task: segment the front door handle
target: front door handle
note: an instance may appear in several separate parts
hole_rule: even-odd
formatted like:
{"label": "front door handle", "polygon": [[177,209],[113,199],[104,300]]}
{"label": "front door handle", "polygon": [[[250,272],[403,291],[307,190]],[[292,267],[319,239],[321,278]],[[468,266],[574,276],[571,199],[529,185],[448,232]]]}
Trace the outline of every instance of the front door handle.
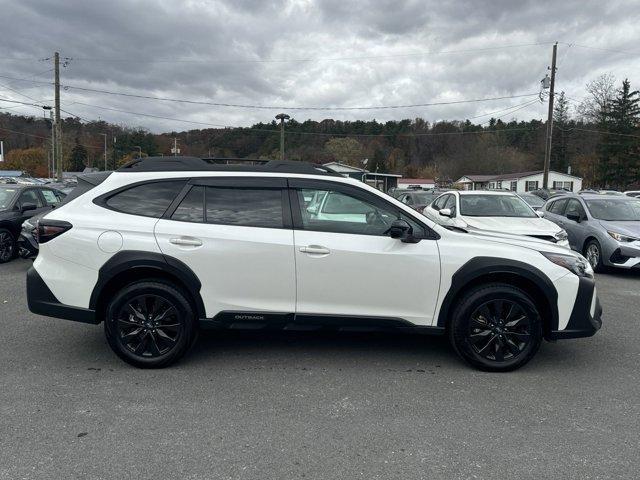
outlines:
{"label": "front door handle", "polygon": [[326,255],[330,254],[330,250],[327,248],[322,246],[314,245],[310,245],[308,246],[304,246],[299,248],[300,252],[309,254],[322,255]]}
{"label": "front door handle", "polygon": [[200,239],[192,237],[179,237],[177,238],[172,238],[168,241],[172,244],[182,246],[200,246],[204,243]]}

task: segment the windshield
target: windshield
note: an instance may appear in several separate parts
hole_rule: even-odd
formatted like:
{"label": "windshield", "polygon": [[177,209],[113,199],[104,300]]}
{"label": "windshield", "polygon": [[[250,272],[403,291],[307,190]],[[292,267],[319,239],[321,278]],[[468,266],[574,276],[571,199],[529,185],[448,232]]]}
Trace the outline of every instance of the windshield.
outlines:
{"label": "windshield", "polygon": [[540,207],[544,205],[545,201],[541,198],[536,195],[530,194],[521,194],[520,197],[524,199],[530,206],[535,207]]}
{"label": "windshield", "polygon": [[11,202],[17,191],[17,189],[15,188],[4,187],[0,187],[0,210],[4,210],[9,208]]}
{"label": "windshield", "polygon": [[504,195],[475,194],[471,195],[460,195],[460,214],[464,216],[493,217],[523,217],[532,218],[537,216],[530,206],[519,197],[510,195]]}
{"label": "windshield", "polygon": [[611,221],[640,221],[640,200],[634,199],[616,199],[611,198],[607,199],[586,200],[586,204],[593,217],[600,220]]}

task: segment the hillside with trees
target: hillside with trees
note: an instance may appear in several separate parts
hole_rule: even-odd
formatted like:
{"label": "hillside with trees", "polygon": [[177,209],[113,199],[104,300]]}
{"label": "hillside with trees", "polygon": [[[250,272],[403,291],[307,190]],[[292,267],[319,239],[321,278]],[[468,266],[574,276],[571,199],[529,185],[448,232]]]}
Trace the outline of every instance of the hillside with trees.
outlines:
{"label": "hillside with trees", "polygon": [[[368,158],[367,168],[373,171],[400,173],[406,176],[437,178],[444,182],[466,174],[504,173],[543,169],[546,122],[538,120],[523,121],[494,118],[480,125],[467,120],[431,123],[420,118],[388,122],[323,120],[319,121],[298,121],[292,118],[286,125],[286,158],[321,163],[337,161],[361,167],[363,159]],[[627,79],[618,83],[609,75],[603,75],[587,85],[585,98],[577,101],[560,93],[556,98],[551,169],[566,172],[570,166],[573,173],[584,177],[586,186],[627,189],[640,184],[640,95]],[[77,171],[86,166],[104,168],[103,133],[108,137],[107,168],[112,169],[137,156],[139,147],[143,155],[169,155],[175,138],[183,155],[269,159],[279,157],[279,125],[275,122],[254,124],[250,127],[203,129],[155,134],[144,129],[113,125],[102,121],[86,122],[70,117],[63,120],[63,136],[64,170]],[[47,161],[50,148],[50,122],[45,119],[0,113],[0,136],[5,142],[6,161],[0,168],[24,170],[35,176],[47,177]]]}

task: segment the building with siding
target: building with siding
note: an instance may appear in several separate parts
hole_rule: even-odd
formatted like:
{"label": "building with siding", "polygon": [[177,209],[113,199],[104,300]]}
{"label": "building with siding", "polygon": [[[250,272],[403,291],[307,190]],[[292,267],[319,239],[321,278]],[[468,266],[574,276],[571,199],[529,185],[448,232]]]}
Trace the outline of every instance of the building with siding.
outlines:
{"label": "building with siding", "polygon": [[[535,171],[495,175],[466,175],[457,180],[454,184],[466,190],[503,189],[519,192],[524,192],[536,190],[542,188],[543,180],[543,170]],[[563,188],[573,192],[577,192],[582,190],[582,178],[568,174],[554,171],[550,171],[549,174],[548,184],[550,188],[557,189]]]}

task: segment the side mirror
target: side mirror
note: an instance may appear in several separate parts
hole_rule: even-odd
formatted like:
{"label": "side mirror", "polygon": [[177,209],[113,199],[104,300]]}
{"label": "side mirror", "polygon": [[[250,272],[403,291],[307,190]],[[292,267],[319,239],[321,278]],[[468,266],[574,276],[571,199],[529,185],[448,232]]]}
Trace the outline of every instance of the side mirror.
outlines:
{"label": "side mirror", "polygon": [[21,207],[21,212],[23,213],[27,211],[35,210],[37,207],[35,204],[31,203],[23,203]]}
{"label": "side mirror", "polygon": [[446,208],[444,208],[439,210],[439,215],[451,218],[454,216],[454,211],[453,213],[452,209]]}
{"label": "side mirror", "polygon": [[411,226],[407,221],[401,219],[397,219],[393,221],[393,222],[387,232],[391,238],[398,239],[405,243],[416,243],[420,241],[420,239],[413,236],[413,230]]}
{"label": "side mirror", "polygon": [[544,211],[539,209],[540,210],[535,210],[535,212],[538,217],[543,218],[544,216]]}
{"label": "side mirror", "polygon": [[580,214],[573,212],[571,212],[566,214],[566,217],[570,220],[580,223],[582,219]]}

